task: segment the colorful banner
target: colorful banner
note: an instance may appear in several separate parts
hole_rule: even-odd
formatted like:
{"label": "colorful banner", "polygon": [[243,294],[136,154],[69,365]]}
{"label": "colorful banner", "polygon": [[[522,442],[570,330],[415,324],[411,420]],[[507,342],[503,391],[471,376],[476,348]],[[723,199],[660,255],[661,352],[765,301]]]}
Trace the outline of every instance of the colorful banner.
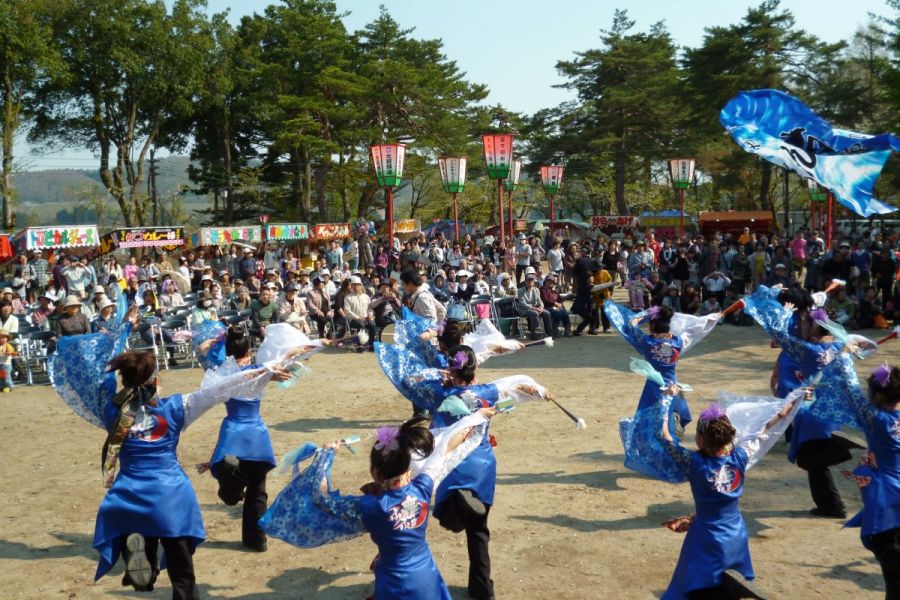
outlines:
{"label": "colorful banner", "polygon": [[420,222],[416,219],[407,219],[394,222],[394,233],[404,234],[409,233],[418,232],[420,229]]}
{"label": "colorful banner", "polygon": [[261,242],[261,227],[257,225],[255,226],[213,227],[200,228],[198,244],[202,246],[211,245],[228,245],[234,242],[241,242],[251,244],[257,244]]}
{"label": "colorful banner", "polygon": [[311,238],[317,240],[328,240],[350,237],[350,223],[332,223],[330,224],[322,224],[314,225],[311,229]]}
{"label": "colorful banner", "polygon": [[16,235],[20,244],[23,239],[26,250],[39,249],[66,248],[87,248],[96,247],[99,243],[100,238],[96,225],[76,225],[72,226],[29,228]]}
{"label": "colorful banner", "polygon": [[591,227],[598,227],[602,228],[609,227],[637,227],[641,225],[641,222],[639,218],[635,216],[591,216]]}
{"label": "colorful banner", "polygon": [[130,228],[114,230],[102,236],[100,240],[100,253],[104,254],[119,248],[155,247],[171,251],[184,244],[183,233],[183,227],[149,227],[147,228]]}
{"label": "colorful banner", "polygon": [[268,225],[263,229],[267,240],[305,240],[309,238],[309,225],[305,223],[299,223],[295,224],[274,224]]}
{"label": "colorful banner", "polygon": [[778,90],[764,89],[742,92],[730,100],[720,113],[720,121],[738,145],[746,151],[797,173],[802,177],[814,180],[831,191],[843,205],[864,217],[892,212],[897,209],[873,197],[874,186],[886,161],[894,151],[900,151],[900,138],[887,133],[876,136],[836,129],[797,99]]}

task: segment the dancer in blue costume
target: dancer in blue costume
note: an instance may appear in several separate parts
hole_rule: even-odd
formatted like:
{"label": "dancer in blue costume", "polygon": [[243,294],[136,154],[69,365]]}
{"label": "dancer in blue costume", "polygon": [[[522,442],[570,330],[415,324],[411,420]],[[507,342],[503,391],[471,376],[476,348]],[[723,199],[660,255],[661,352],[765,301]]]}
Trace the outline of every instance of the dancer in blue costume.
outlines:
{"label": "dancer in blue costume", "polygon": [[843,405],[821,406],[818,397],[810,409],[821,417],[859,429],[865,433],[869,452],[865,460],[853,473],[860,486],[864,509],[851,519],[846,526],[860,526],[863,545],[875,554],[882,568],[888,600],[900,600],[900,369],[879,365],[868,379],[869,398],[864,396],[855,373],[847,373]]}
{"label": "dancer in blue costume", "polygon": [[798,411],[806,390],[798,389],[785,399],[732,404],[726,410],[715,403],[701,414],[696,433],[697,451],[689,451],[676,442],[671,435],[664,408],[671,399],[667,396],[656,406],[644,410],[656,411],[660,442],[672,458],[675,470],[667,480],[689,481],[695,502],[696,514],[690,521],[676,568],[663,600],[701,598],[760,597],[748,582],[755,578],[749,551],[747,530],[740,511],[739,500],[743,490],[745,472],[768,451]]}
{"label": "dancer in blue costume", "polygon": [[[227,415],[220,427],[218,440],[209,463],[209,470],[219,483],[218,495],[226,505],[232,506],[242,501],[242,545],[260,552],[267,551],[267,539],[258,522],[266,511],[268,496],[266,489],[267,473],[277,465],[268,429],[260,415],[261,399],[232,397],[225,404]],[[289,324],[274,324],[267,331],[267,337],[259,351],[258,360],[277,359],[288,361],[301,354],[309,354],[314,349],[322,347],[325,341],[311,341]],[[232,357],[241,370],[258,370],[262,365],[252,363],[250,340],[242,329],[229,328],[223,343],[217,336],[204,344],[213,343],[206,353],[207,363],[211,368],[219,367],[226,357]],[[217,352],[217,345],[224,345],[224,352]]]}
{"label": "dancer in blue costume", "polygon": [[[624,339],[633,347],[661,374],[667,385],[677,384],[676,368],[681,355],[702,339],[714,328],[721,315],[716,314],[700,317],[675,313],[667,306],[654,307],[636,314],[618,303],[606,302],[603,308],[611,323]],[[679,423],[672,422],[673,431],[688,424],[692,419],[688,404],[679,390],[675,395],[672,404],[672,411],[677,417]],[[647,380],[638,404],[638,410],[649,407],[662,399],[660,385]],[[638,325],[649,320],[650,334],[645,334]]]}
{"label": "dancer in blue costume", "polygon": [[[777,360],[773,380],[776,396],[784,397],[799,385],[800,381],[819,371],[824,371],[815,395],[823,398],[822,406],[830,405],[831,399],[839,397],[845,388],[844,374],[849,371],[855,373],[849,351],[855,349],[858,342],[853,343],[830,336],[824,326],[829,322],[822,308],[813,308],[814,304],[806,291],[797,289],[785,290],[760,286],[753,295],[744,299],[746,313],[755,319],[782,348]],[[804,405],[791,427],[788,459],[807,471],[811,495],[816,507],[810,510],[811,515],[829,518],[846,518],[845,505],[834,483],[830,468],[852,458],[848,448],[853,446],[834,434],[840,429],[840,424],[833,421],[819,418]]]}
{"label": "dancer in blue costume", "polygon": [[367,531],[380,552],[373,565],[375,576],[375,600],[403,599],[418,600],[450,600],[450,594],[438,570],[426,541],[429,507],[434,489],[453,468],[479,445],[486,434],[488,418],[495,413],[494,409],[483,408],[442,430],[429,430],[427,420],[413,419],[398,427],[381,427],[376,432],[376,441],[370,455],[370,473],[375,483],[364,486],[364,496],[342,496],[331,488],[330,471],[339,442],[335,442],[316,452],[313,462],[304,472],[295,477],[279,495],[260,523],[268,534],[300,547],[313,547],[354,537]]}
{"label": "dancer in blue costume", "polygon": [[[289,374],[278,368],[242,372],[226,369],[212,377],[206,376],[199,392],[160,398],[156,361],[151,353],[129,352],[119,354],[131,329],[139,320],[137,309],[128,312],[128,322],[111,334],[100,333],[61,339],[50,366],[54,387],[67,405],[91,423],[104,427],[108,432],[102,458],[104,485],[110,488],[98,511],[93,545],[101,554],[95,578],[105,575],[123,553],[126,567],[123,583],[141,591],[152,590],[159,568],[168,568],[174,598],[199,598],[194,574],[192,554],[205,537],[199,506],[189,480],[178,463],[176,451],[181,432],[213,405],[226,401],[233,390],[255,394],[273,378],[287,378]],[[116,394],[116,370],[122,378],[123,389]],[[158,544],[165,550],[165,561],[157,561]]]}

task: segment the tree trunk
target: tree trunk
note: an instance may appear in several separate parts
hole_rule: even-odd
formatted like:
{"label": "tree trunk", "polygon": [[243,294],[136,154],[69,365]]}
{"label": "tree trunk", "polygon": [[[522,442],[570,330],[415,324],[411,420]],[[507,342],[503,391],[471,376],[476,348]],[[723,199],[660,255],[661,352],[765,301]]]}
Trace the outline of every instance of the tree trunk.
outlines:
{"label": "tree trunk", "polygon": [[234,220],[234,201],[232,185],[231,127],[230,129],[229,118],[227,111],[223,121],[223,126],[224,134],[222,135],[223,153],[223,160],[226,194],[225,203],[224,225],[232,225]]}
{"label": "tree trunk", "polygon": [[374,199],[375,194],[378,188],[376,181],[369,181],[365,186],[361,192],[357,212],[357,218],[365,218]]}
{"label": "tree trunk", "polygon": [[328,222],[329,218],[328,213],[326,187],[326,179],[331,166],[327,163],[324,163],[315,168],[316,195],[320,222]]}
{"label": "tree trunk", "polygon": [[304,210],[307,215],[311,215],[311,204],[313,181],[313,172],[308,149],[304,147],[302,152],[303,158],[303,202]]}
{"label": "tree trunk", "polygon": [[772,177],[772,164],[767,161],[762,161],[762,168],[759,199],[760,209],[763,210],[771,211],[772,209],[769,187],[770,188]]}
{"label": "tree trunk", "polygon": [[303,172],[300,154],[297,148],[295,147],[290,150],[291,178],[291,204],[296,208],[299,221],[309,221],[308,214],[303,204],[302,183]]}
{"label": "tree trunk", "polygon": [[629,214],[625,194],[626,161],[627,157],[624,140],[624,132],[620,132],[619,140],[616,144],[614,154],[614,178],[615,198],[618,214],[623,215]]}
{"label": "tree trunk", "polygon": [[12,217],[14,200],[12,180],[14,143],[18,122],[18,113],[14,89],[11,76],[9,63],[7,63],[5,76],[3,100],[2,158],[2,173],[0,173],[0,197],[2,197],[2,225],[5,230],[10,230],[14,228],[14,221]]}

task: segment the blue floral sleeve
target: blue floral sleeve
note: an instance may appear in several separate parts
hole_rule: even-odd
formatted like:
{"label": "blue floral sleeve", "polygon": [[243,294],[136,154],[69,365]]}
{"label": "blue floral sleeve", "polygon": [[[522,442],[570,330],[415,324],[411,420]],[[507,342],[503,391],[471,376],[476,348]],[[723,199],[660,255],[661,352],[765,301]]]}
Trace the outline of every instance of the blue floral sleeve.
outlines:
{"label": "blue floral sleeve", "polygon": [[672,396],[664,396],[660,401],[637,411],[633,418],[621,419],[619,426],[621,438],[625,452],[625,467],[653,478],[672,483],[679,483],[687,480],[690,466],[690,452],[675,442],[667,442],[662,435],[663,424],[668,423],[670,406],[672,402]]}
{"label": "blue floral sleeve", "polygon": [[[318,450],[311,464],[293,479],[278,495],[275,501],[259,521],[260,527],[269,535],[299,547],[316,547],[357,537],[365,532],[360,509],[362,496],[341,496],[338,491],[332,490],[330,473],[334,458],[334,449]],[[322,490],[322,482],[326,481],[327,491]]]}
{"label": "blue floral sleeve", "polygon": [[876,416],[876,411],[863,391],[851,355],[842,353],[823,370],[821,379],[814,390],[814,400],[809,409],[810,414],[823,421],[847,426],[860,430],[867,435],[871,434]]}
{"label": "blue floral sleeve", "polygon": [[641,322],[648,317],[647,311],[643,311],[639,313],[634,313],[622,305],[614,302],[609,301],[604,303],[603,309],[608,317],[610,322],[622,337],[639,352],[644,352],[643,341],[646,335],[638,325],[631,324],[634,319],[640,319]]}
{"label": "blue floral sleeve", "polygon": [[55,390],[65,404],[71,408],[76,414],[92,424],[105,429],[106,407],[111,401],[116,391],[116,375],[106,371],[107,363],[124,350],[131,327],[130,322],[126,322],[113,332],[101,332],[90,334],[60,337],[57,344],[57,351],[49,358],[48,365],[50,379]]}

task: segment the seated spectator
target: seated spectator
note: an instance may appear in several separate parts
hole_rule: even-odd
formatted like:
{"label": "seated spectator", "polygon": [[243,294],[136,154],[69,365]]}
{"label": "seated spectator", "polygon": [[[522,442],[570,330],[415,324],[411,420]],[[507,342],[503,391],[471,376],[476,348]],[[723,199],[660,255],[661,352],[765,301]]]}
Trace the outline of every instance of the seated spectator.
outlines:
{"label": "seated spectator", "polygon": [[259,299],[255,300],[251,305],[251,334],[261,339],[265,339],[265,328],[270,324],[279,323],[279,316],[277,304],[273,300],[273,291],[271,286],[267,285],[261,289]]}
{"label": "seated spectator", "polygon": [[91,324],[93,332],[99,332],[106,333],[114,331],[116,327],[116,319],[114,313],[116,304],[104,297],[99,303],[97,315]]}
{"label": "seated spectator", "polygon": [[[741,309],[739,309],[734,312],[723,317],[724,322],[739,326],[750,326],[754,325],[754,320]],[[730,286],[726,292],[726,295],[722,305],[723,310],[727,310],[730,306],[741,299],[741,288],[734,286]]]}
{"label": "seated spectator", "polygon": [[38,298],[38,307],[32,311],[30,317],[32,325],[39,328],[41,330],[49,330],[50,328],[49,318],[53,313],[55,309],[49,298],[46,294],[41,294]]}
{"label": "seated spectator", "polygon": [[856,321],[857,326],[861,329],[867,329],[872,328],[885,329],[889,326],[884,315],[882,304],[878,299],[877,289],[871,285],[866,287],[862,298],[859,303]]}
{"label": "seated spectator", "polygon": [[682,312],[678,286],[674,283],[669,285],[666,296],[662,300],[661,305],[671,308],[673,312]]}
{"label": "seated spectator", "polygon": [[350,276],[349,281],[350,289],[343,301],[343,308],[344,316],[347,321],[350,331],[365,329],[369,336],[369,343],[366,345],[370,348],[376,337],[376,329],[374,321],[374,314],[371,308],[371,299],[364,292],[361,278],[357,276]]}
{"label": "seated spectator", "polygon": [[552,320],[549,313],[545,308],[541,300],[539,291],[536,285],[536,276],[532,273],[525,275],[524,286],[518,289],[518,298],[517,309],[519,316],[527,319],[531,339],[536,340],[542,338],[536,331],[537,325],[539,320],[542,322],[545,334],[549,336],[552,332]]}
{"label": "seated spectator", "polygon": [[317,325],[318,336],[321,338],[327,337],[326,325],[332,318],[334,313],[331,309],[331,304],[330,299],[324,291],[324,283],[318,276],[312,280],[312,288],[307,296],[307,307],[309,312],[309,316]]}
{"label": "seated spectator", "polygon": [[[370,306],[375,318],[375,323],[378,328],[382,328],[397,321],[401,312],[402,305],[399,298],[389,282],[383,282],[378,285],[377,291],[373,297]],[[377,280],[377,275],[373,277]]]}
{"label": "seated spectator", "polygon": [[178,291],[175,281],[171,279],[167,279],[162,282],[162,293],[159,299],[160,305],[166,312],[171,312],[173,308],[184,306],[184,300],[182,296]]}
{"label": "seated spectator", "polygon": [[557,337],[559,328],[562,327],[564,337],[571,337],[571,324],[569,314],[563,305],[559,290],[557,288],[556,275],[551,273],[544,278],[544,282],[540,292],[540,298],[545,308],[550,315],[553,323],[552,336]]}
{"label": "seated spectator", "polygon": [[709,296],[703,303],[699,311],[699,316],[704,316],[721,312],[721,306],[718,300],[715,296]]}
{"label": "seated spectator", "polygon": [[2,299],[5,301],[10,303],[12,308],[12,313],[16,315],[22,315],[26,314],[27,310],[26,306],[19,295],[14,292],[12,288],[7,287],[2,290]]}
{"label": "seated spectator", "polygon": [[628,289],[629,297],[629,305],[632,310],[638,312],[642,311],[648,307],[648,299],[652,285],[649,280],[639,274],[635,274],[624,286]]}
{"label": "seated spectator", "polygon": [[284,294],[282,299],[278,302],[279,322],[289,323],[304,333],[309,333],[309,328],[307,318],[308,311],[304,300],[298,297],[296,286],[289,284],[284,289]]}
{"label": "seated spectator", "polygon": [[206,321],[214,321],[218,320],[218,314],[213,305],[213,299],[210,291],[204,291],[199,294],[198,301],[191,314],[190,321],[192,328]]}
{"label": "seated spectator", "polygon": [[696,315],[700,307],[701,303],[700,295],[696,287],[691,282],[684,285],[681,297],[681,304],[682,310],[685,314]]}
{"label": "seated spectator", "polygon": [[236,289],[234,296],[229,303],[232,310],[241,311],[250,309],[252,302],[248,288],[240,284]]}
{"label": "seated spectator", "polygon": [[463,303],[468,303],[476,293],[476,288],[469,281],[472,276],[471,272],[463,269],[457,272],[456,276],[457,278],[456,289],[453,295],[455,299]]}
{"label": "seated spectator", "polygon": [[669,286],[666,283],[660,276],[660,272],[652,272],[648,278],[651,285],[650,290],[650,304],[653,306],[658,306],[662,304],[662,300],[667,294]]}
{"label": "seated spectator", "polygon": [[771,274],[765,281],[765,285],[772,287],[780,285],[786,288],[794,286],[794,283],[791,272],[788,268],[785,263],[776,263]]}
{"label": "seated spectator", "polygon": [[849,329],[856,329],[855,319],[857,310],[856,306],[848,296],[845,288],[841,288],[826,301],[825,307],[834,321]]}
{"label": "seated spectator", "polygon": [[[76,295],[68,295],[61,305],[62,309],[62,314],[57,320],[55,326],[55,330],[57,337],[87,334],[92,332],[90,323],[88,319],[81,310],[82,304],[80,298]],[[0,305],[0,317],[2,317],[5,305]],[[0,323],[0,326],[7,330],[6,323]]]}

